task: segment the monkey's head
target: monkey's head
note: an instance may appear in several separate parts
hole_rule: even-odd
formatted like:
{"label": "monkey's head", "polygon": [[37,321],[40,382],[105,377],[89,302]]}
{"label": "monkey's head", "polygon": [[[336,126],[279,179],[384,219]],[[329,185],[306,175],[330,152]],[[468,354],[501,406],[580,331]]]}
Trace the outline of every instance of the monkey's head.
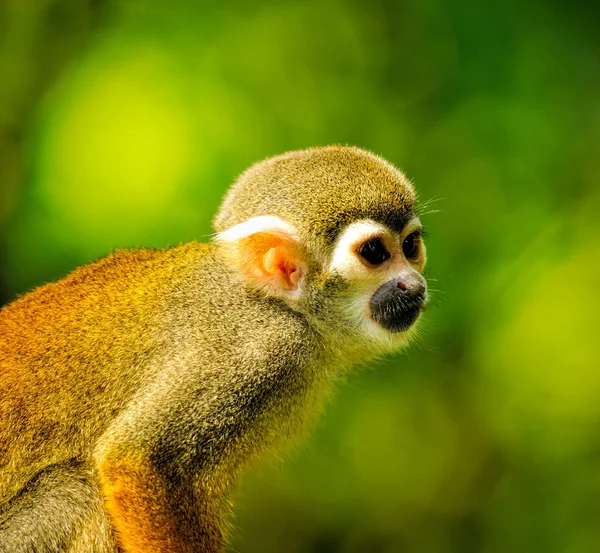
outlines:
{"label": "monkey's head", "polygon": [[218,244],[249,284],[269,295],[280,299],[293,309],[306,315],[322,334],[332,336],[339,348],[345,341],[349,347],[370,352],[402,346],[411,334],[427,299],[426,283],[422,273],[426,260],[421,223],[415,212],[415,191],[404,175],[387,161],[371,153],[355,147],[333,146],[291,152],[259,162],[243,173],[229,191],[214,221]]}

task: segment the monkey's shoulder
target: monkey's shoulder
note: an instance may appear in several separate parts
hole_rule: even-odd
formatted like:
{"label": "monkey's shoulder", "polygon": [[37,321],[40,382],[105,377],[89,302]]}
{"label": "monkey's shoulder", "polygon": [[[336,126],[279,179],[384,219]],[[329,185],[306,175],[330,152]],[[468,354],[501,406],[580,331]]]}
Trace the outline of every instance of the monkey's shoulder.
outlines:
{"label": "monkey's shoulder", "polygon": [[117,249],[107,256],[77,269],[64,279],[65,283],[74,283],[93,280],[104,281],[116,280],[131,281],[142,279],[151,281],[164,282],[176,277],[179,272],[183,272],[189,265],[205,258],[212,258],[215,247],[211,244],[192,241],[186,243],[164,248],[149,248]]}
{"label": "monkey's shoulder", "polygon": [[202,259],[210,257],[214,246],[193,242],[165,249],[136,249],[118,250],[105,257],[76,269],[60,280],[43,285],[23,295],[0,310],[0,353],[14,355],[19,352],[33,351],[35,343],[41,351],[46,351],[51,335],[61,339],[52,341],[52,349],[72,347],[77,342],[83,343],[96,342],[105,336],[119,332],[131,341],[132,333],[137,327],[138,333],[160,317],[164,292],[187,271],[190,264],[202,264]]}
{"label": "monkey's shoulder", "polygon": [[190,242],[178,246],[159,249],[144,248],[126,249],[118,249],[106,256],[77,268],[59,280],[42,285],[21,296],[3,308],[0,312],[8,312],[29,307],[42,306],[59,298],[63,301],[71,295],[88,297],[96,291],[112,285],[123,290],[130,284],[163,284],[176,276],[178,271],[183,271],[190,261],[210,256],[214,246],[196,242]]}

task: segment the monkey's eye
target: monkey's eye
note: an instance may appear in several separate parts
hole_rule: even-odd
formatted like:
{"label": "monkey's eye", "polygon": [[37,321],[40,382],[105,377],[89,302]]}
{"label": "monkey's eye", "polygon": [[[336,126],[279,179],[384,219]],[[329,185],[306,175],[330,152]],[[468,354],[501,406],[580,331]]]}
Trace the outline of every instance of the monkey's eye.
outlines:
{"label": "monkey's eye", "polygon": [[421,236],[419,231],[415,231],[407,236],[403,241],[402,248],[403,252],[407,259],[411,259],[416,257],[419,251],[419,247]]}
{"label": "monkey's eye", "polygon": [[367,241],[361,245],[358,251],[359,255],[369,263],[373,265],[379,265],[391,257],[391,254],[387,251],[380,238],[374,238]]}

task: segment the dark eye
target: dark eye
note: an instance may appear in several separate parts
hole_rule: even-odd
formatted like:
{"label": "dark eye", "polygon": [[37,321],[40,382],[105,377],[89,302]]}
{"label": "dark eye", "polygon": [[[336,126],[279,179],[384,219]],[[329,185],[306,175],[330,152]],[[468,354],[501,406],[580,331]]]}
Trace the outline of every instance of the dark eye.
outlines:
{"label": "dark eye", "polygon": [[409,259],[415,258],[419,252],[420,234],[419,232],[413,232],[405,238],[402,245],[402,249],[405,256]]}
{"label": "dark eye", "polygon": [[390,258],[390,254],[385,247],[379,238],[374,238],[362,244],[359,250],[360,256],[372,265],[378,265]]}

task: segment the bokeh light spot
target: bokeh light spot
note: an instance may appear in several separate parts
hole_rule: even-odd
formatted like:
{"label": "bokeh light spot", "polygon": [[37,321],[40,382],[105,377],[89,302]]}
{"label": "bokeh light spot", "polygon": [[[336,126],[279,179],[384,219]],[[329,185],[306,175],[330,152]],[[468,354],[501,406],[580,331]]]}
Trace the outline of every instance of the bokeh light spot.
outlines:
{"label": "bokeh light spot", "polygon": [[176,194],[190,166],[192,157],[192,131],[168,67],[155,52],[137,50],[134,54],[117,60],[112,64],[105,63],[89,67],[75,84],[71,101],[54,127],[47,132],[42,162],[45,178],[41,181],[39,190],[45,201],[64,218],[84,227],[99,221],[111,222],[116,217],[132,217],[136,220],[152,219],[164,208],[164,203]]}

